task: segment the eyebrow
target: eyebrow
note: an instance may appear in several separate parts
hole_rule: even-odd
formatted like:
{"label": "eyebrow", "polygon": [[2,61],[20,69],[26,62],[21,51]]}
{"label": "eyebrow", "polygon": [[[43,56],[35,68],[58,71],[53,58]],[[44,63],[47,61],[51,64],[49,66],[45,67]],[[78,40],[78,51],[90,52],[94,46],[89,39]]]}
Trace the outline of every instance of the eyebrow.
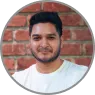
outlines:
{"label": "eyebrow", "polygon": [[32,37],[38,36],[42,36],[38,34],[33,34]]}
{"label": "eyebrow", "polygon": [[56,34],[48,34],[48,36],[56,36]]}
{"label": "eyebrow", "polygon": [[[33,34],[32,37],[41,36],[40,34]],[[56,34],[47,34],[47,36],[56,36]]]}

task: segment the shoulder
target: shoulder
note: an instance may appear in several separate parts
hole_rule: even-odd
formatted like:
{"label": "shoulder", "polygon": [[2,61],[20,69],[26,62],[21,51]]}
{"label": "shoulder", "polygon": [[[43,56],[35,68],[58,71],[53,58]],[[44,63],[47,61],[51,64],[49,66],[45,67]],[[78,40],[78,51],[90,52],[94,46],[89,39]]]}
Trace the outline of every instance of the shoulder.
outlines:
{"label": "shoulder", "polygon": [[[83,78],[83,77],[86,73],[88,69],[88,67],[81,65],[76,64],[66,60],[65,59],[63,64],[64,64],[63,68],[63,72],[61,73],[64,73],[62,77],[62,80],[64,78],[66,82],[65,82],[68,88],[69,87],[70,87],[75,84]],[[65,70],[64,71],[64,69],[65,69]]]}
{"label": "shoulder", "polygon": [[27,79],[27,77],[31,74],[33,69],[35,68],[35,64],[26,69],[22,71],[15,72],[12,76],[16,81],[21,82],[22,82]]}
{"label": "shoulder", "polygon": [[68,72],[79,74],[82,74],[83,76],[84,72],[85,74],[88,69],[88,67],[83,65],[79,65],[66,60],[64,62],[66,66],[68,69],[67,68]]}

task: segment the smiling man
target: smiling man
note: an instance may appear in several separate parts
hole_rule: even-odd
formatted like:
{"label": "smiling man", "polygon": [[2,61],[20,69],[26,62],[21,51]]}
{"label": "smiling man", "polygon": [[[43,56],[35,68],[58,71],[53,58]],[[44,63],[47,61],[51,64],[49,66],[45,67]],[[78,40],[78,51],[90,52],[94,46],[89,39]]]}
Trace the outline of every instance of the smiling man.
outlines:
{"label": "smiling man", "polygon": [[55,12],[41,12],[32,16],[30,20],[29,33],[30,37],[31,51],[33,55],[36,60],[36,64],[35,64],[31,66],[27,69],[23,71],[17,72],[13,75],[13,76],[15,80],[26,88],[33,91],[44,93],[53,93],[65,90],[77,83],[83,76],[87,70],[88,68],[85,66],[75,64],[65,60],[60,59],[60,49],[61,49],[63,45],[62,32],[62,23],[57,13]]}

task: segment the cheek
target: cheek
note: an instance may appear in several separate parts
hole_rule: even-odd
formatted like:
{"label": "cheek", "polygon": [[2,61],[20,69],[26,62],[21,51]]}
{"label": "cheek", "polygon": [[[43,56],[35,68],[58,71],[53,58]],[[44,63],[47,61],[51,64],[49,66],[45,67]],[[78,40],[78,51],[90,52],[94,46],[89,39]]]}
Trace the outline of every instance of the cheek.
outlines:
{"label": "cheek", "polygon": [[54,51],[56,51],[59,47],[60,43],[59,45],[59,42],[58,42],[51,44],[51,45]]}
{"label": "cheek", "polygon": [[31,48],[32,50],[36,50],[37,46],[38,45],[32,42],[31,43]]}

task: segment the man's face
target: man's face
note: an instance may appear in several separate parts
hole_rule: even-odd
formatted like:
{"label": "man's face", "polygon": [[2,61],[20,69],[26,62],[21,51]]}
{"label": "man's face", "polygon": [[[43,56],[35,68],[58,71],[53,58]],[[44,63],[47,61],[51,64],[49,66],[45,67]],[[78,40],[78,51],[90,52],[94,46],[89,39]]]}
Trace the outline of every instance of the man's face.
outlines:
{"label": "man's face", "polygon": [[53,24],[49,23],[37,23],[39,24],[35,24],[32,29],[30,42],[31,44],[31,49],[32,53],[37,60],[43,63],[51,62],[52,61],[56,60],[60,53],[61,43],[62,42],[60,37],[59,36],[57,31],[56,30],[55,26]]}

